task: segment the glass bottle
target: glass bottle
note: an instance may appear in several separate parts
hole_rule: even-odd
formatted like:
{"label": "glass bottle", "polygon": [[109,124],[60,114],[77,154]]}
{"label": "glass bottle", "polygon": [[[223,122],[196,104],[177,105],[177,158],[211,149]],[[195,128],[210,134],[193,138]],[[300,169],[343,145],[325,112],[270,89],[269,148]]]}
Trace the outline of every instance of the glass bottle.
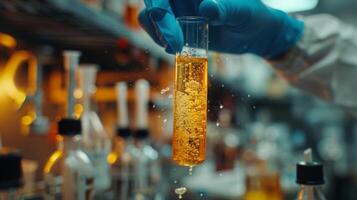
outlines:
{"label": "glass bottle", "polygon": [[182,51],[176,54],[175,69],[174,100],[174,105],[173,152],[173,159],[177,164],[190,167],[201,164],[206,159],[206,137],[207,115],[207,102],[208,80],[208,24],[204,18],[196,17],[181,17],[177,19],[183,32],[184,46]]}
{"label": "glass bottle", "polygon": [[101,120],[96,112],[92,109],[92,101],[93,95],[95,91],[95,83],[97,71],[98,69],[96,65],[88,64],[86,65],[80,65],[79,70],[80,87],[83,93],[82,102],[83,108],[83,112],[81,117],[83,134],[83,149],[87,154],[91,160],[95,169],[95,179],[94,183],[95,191],[95,196],[99,198],[104,198],[103,196],[107,191],[110,187],[111,180],[110,179],[110,172],[109,163],[107,162],[107,158],[110,152],[111,148],[111,142],[105,130]]}
{"label": "glass bottle", "polygon": [[0,199],[3,200],[15,200],[20,198],[17,195],[17,190],[21,187],[22,183],[22,171],[21,160],[22,158],[20,154],[16,151],[11,150],[6,148],[0,148]]}
{"label": "glass bottle", "polygon": [[125,199],[129,200],[133,199],[132,195],[134,194],[133,187],[133,181],[134,170],[133,172],[134,160],[132,152],[134,147],[131,139],[132,134],[129,128],[128,106],[127,101],[127,84],[124,82],[120,82],[115,85],[117,100],[117,107],[118,119],[117,124],[118,128],[116,137],[114,139],[114,146],[112,151],[108,158],[110,165],[111,163],[112,179],[112,188],[116,197],[120,199]]}
{"label": "glass bottle", "polygon": [[150,86],[148,80],[141,79],[135,82],[136,109],[136,131],[134,135],[135,148],[133,149],[134,167],[134,181],[135,193],[134,200],[143,199],[154,199],[157,194],[159,185],[161,172],[158,152],[150,145],[149,138],[150,133],[148,127],[148,104],[150,93]]}
{"label": "glass bottle", "polygon": [[58,132],[59,132],[57,149],[49,158],[44,167],[43,174],[44,172],[44,180],[45,184],[44,199],[51,200],[60,200],[58,199],[70,200],[74,199],[83,200],[91,199],[93,191],[93,176],[94,170],[89,158],[79,147],[80,143],[81,123],[79,120],[67,118],[59,121],[58,126]]}
{"label": "glass bottle", "polygon": [[112,181],[112,186],[114,193],[114,195],[120,199],[125,199],[129,200],[133,199],[134,189],[134,171],[135,159],[133,156],[133,151],[134,147],[131,138],[131,133],[130,129],[124,128],[118,128],[116,137],[114,140],[114,147],[112,153],[109,155],[114,159],[111,159]]}
{"label": "glass bottle", "polygon": [[322,191],[322,185],[324,184],[323,171],[323,165],[319,163],[315,162],[299,162],[296,166],[297,172],[296,181],[300,186],[300,190],[298,194],[297,200],[326,200],[326,199]]}

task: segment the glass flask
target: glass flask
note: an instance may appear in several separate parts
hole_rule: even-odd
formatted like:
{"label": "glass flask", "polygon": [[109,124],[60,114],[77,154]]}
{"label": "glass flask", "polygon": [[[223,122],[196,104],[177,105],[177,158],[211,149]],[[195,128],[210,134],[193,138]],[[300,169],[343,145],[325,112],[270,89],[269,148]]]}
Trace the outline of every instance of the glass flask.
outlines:
{"label": "glass flask", "polygon": [[79,148],[80,144],[81,124],[79,120],[67,118],[59,121],[58,126],[58,132],[59,132],[57,149],[49,158],[44,167],[44,178],[45,186],[44,199],[51,200],[60,200],[58,199],[70,200],[74,199],[83,200],[92,199],[93,189],[93,177],[94,169],[88,156]]}
{"label": "glass flask", "polygon": [[297,172],[297,176],[296,181],[300,186],[300,190],[298,194],[297,200],[326,200],[326,199],[322,191],[322,185],[324,184],[323,171],[323,165],[319,163],[315,162],[299,162],[296,166]]}
{"label": "glass flask", "polygon": [[184,44],[182,51],[176,54],[175,69],[174,96],[174,103],[173,152],[173,159],[177,164],[191,167],[200,164],[205,161],[206,153],[206,137],[207,115],[207,98],[208,76],[208,61],[207,57],[208,51],[208,24],[204,18],[196,17],[181,17],[177,19],[183,32]]}

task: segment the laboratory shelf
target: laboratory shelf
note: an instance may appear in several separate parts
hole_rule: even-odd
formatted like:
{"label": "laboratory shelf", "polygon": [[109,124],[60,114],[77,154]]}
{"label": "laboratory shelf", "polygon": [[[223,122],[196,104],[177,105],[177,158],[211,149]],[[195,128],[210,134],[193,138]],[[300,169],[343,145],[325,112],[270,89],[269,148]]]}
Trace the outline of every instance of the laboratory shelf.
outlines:
{"label": "laboratory shelf", "polygon": [[118,38],[126,38],[131,44],[157,58],[164,59],[170,62],[173,62],[173,56],[169,55],[152,40],[146,33],[141,30],[136,31],[132,30],[123,23],[119,16],[103,10],[97,10],[89,7],[77,0],[15,0],[11,1],[0,1],[0,31],[8,32],[20,38],[29,39],[33,42],[48,43],[63,48],[92,49],[115,48]]}

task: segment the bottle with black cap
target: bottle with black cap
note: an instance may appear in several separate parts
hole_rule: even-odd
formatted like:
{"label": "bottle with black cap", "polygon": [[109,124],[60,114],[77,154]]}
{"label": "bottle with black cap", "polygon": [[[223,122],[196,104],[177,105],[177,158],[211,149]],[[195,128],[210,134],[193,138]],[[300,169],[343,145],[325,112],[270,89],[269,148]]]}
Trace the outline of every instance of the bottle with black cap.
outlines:
{"label": "bottle with black cap", "polygon": [[135,151],[133,151],[133,155],[136,160],[134,177],[135,191],[135,199],[155,199],[159,194],[158,189],[160,180],[161,172],[158,152],[151,146],[149,141],[148,116],[148,106],[150,86],[148,80],[141,79],[135,82],[136,108],[136,131],[134,135],[135,143]]}
{"label": "bottle with black cap", "polygon": [[22,185],[22,173],[21,160],[22,158],[19,152],[5,148],[1,148],[0,151],[0,199],[3,200],[14,200],[19,198],[17,195],[17,191]]}
{"label": "bottle with black cap", "polygon": [[296,176],[296,181],[300,186],[300,190],[298,194],[297,200],[326,200],[326,199],[322,191],[322,187],[324,183],[323,166],[321,163],[316,162],[312,162],[311,149],[307,149],[304,153],[305,160],[306,161],[297,163],[296,168],[297,173]]}
{"label": "bottle with black cap", "polygon": [[116,135],[114,139],[113,145],[113,149],[109,156],[108,155],[108,160],[111,165],[112,183],[112,189],[115,196],[120,199],[133,199],[132,194],[134,193],[133,186],[133,178],[134,170],[133,172],[134,158],[132,152],[134,148],[132,141],[132,134],[129,125],[128,107],[127,100],[127,84],[124,82],[120,82],[115,85],[117,100],[117,109],[118,117]]}
{"label": "bottle with black cap", "polygon": [[92,198],[94,169],[88,156],[80,149],[81,121],[76,119],[64,118],[58,122],[58,131],[59,135],[57,137],[58,142],[57,149],[49,158],[44,167],[44,173],[45,187],[44,198],[48,200],[55,200],[59,199],[66,200],[86,200]]}

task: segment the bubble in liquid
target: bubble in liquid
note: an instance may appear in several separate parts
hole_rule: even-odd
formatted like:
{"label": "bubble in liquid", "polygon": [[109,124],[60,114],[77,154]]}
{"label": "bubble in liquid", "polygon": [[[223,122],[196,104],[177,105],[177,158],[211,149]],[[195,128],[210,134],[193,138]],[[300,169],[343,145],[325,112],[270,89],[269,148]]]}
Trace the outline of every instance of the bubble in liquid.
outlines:
{"label": "bubble in liquid", "polygon": [[179,187],[181,188],[177,188],[176,187],[175,192],[178,196],[179,200],[180,199],[184,198],[182,197],[184,193],[185,194],[187,190],[186,187]]}
{"label": "bubble in liquid", "polygon": [[193,166],[190,166],[189,169],[189,175],[191,176],[193,173]]}
{"label": "bubble in liquid", "polygon": [[222,105],[220,105],[219,108],[222,109],[225,107]]}

